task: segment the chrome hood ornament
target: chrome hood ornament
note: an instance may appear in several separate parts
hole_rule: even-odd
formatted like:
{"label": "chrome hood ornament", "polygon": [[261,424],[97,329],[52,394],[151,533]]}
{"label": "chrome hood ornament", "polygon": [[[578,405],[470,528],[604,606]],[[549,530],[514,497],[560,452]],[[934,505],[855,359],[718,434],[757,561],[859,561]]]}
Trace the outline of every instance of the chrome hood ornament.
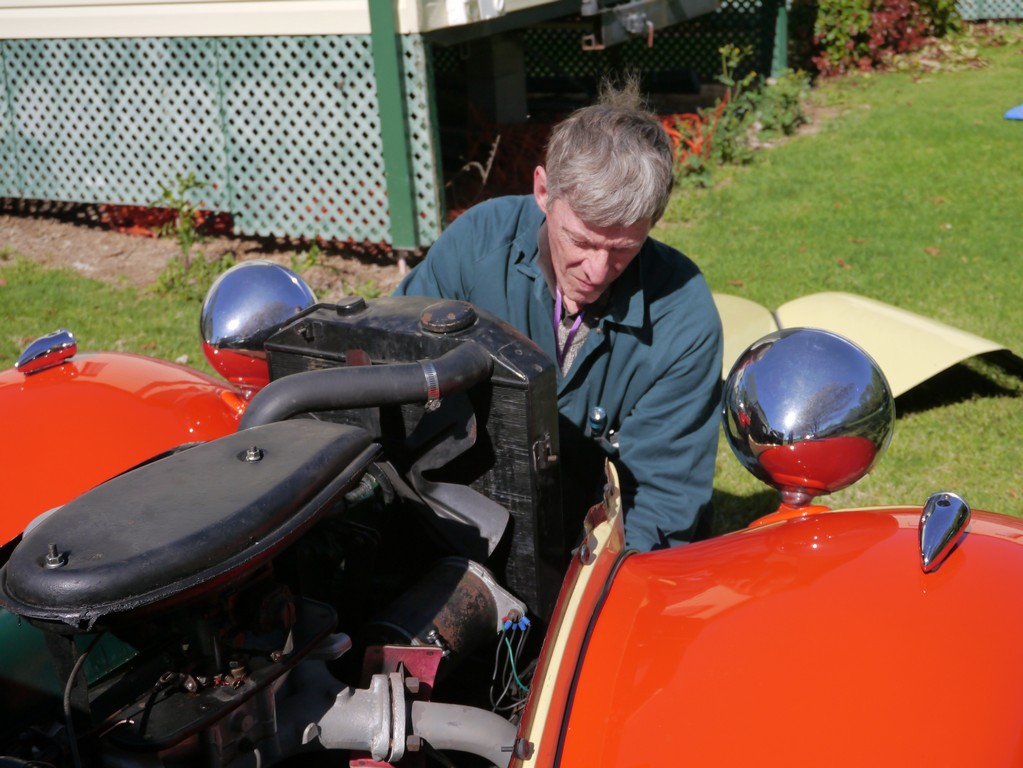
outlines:
{"label": "chrome hood ornament", "polygon": [[940,492],[931,495],[925,505],[920,520],[919,535],[921,562],[922,569],[926,574],[937,570],[959,544],[971,519],[972,511],[969,505],[962,497],[950,492]]}
{"label": "chrome hood ornament", "polygon": [[249,397],[269,382],[264,344],[269,337],[293,317],[316,303],[316,297],[308,285],[293,271],[273,262],[265,260],[252,260],[240,263],[221,274],[209,289],[202,306],[200,324],[204,353],[211,364],[225,379],[241,388],[245,396]]}
{"label": "chrome hood ornament", "polygon": [[738,359],[726,380],[724,399],[724,430],[731,449],[748,471],[781,492],[783,504],[798,508],[808,505],[816,495],[832,493],[856,482],[874,466],[889,443],[894,425],[895,412],[892,392],[879,366],[860,348],[841,336],[818,329],[796,328],[771,333],[750,346]]}
{"label": "chrome hood ornament", "polygon": [[72,357],[77,353],[77,343],[73,334],[68,329],[62,328],[34,340],[22,353],[15,364],[15,369],[27,376],[60,365]]}

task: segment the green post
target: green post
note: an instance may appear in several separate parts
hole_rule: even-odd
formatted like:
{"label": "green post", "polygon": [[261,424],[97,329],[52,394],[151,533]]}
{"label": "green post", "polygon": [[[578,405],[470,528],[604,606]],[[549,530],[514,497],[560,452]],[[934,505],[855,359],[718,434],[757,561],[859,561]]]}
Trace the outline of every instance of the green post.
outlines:
{"label": "green post", "polygon": [[779,0],[775,20],[775,28],[771,70],[771,77],[780,77],[788,67],[788,15],[787,0]]}
{"label": "green post", "polygon": [[372,0],[368,3],[370,11],[371,40],[380,115],[382,149],[387,187],[392,245],[396,251],[413,250],[419,246],[417,234],[415,195],[410,150],[411,145],[405,99],[403,64],[403,54],[396,22],[396,3],[392,0]]}

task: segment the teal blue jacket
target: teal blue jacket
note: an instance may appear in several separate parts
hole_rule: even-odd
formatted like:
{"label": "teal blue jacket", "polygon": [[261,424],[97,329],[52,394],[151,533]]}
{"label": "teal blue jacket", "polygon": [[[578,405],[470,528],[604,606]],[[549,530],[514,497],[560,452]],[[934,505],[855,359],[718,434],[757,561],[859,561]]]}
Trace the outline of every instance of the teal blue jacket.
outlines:
{"label": "teal blue jacket", "polygon": [[[721,324],[707,284],[692,260],[649,237],[634,262],[615,280],[603,317],[587,336],[567,376],[558,375],[559,427],[565,501],[578,514],[598,498],[604,457],[613,459],[621,477],[627,545],[643,551],[691,541],[710,506],[719,425],[722,342]],[[395,291],[400,295],[426,295],[468,301],[510,322],[555,360],[554,301],[538,264],[537,233],[545,218],[531,196],[493,199],[472,208],[455,220]],[[584,435],[589,411],[596,405],[606,410],[611,439],[595,440]]]}

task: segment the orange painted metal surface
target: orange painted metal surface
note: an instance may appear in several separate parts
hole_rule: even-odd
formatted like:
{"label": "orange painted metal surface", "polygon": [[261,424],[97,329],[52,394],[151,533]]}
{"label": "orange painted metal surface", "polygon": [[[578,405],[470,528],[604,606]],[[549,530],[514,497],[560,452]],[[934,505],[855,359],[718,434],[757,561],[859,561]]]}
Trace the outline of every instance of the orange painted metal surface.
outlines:
{"label": "orange painted metal surface", "polygon": [[185,443],[212,439],[234,431],[245,404],[236,390],[216,379],[183,366],[156,359],[121,353],[80,354],[62,365],[27,376],[13,369],[0,371],[0,411],[3,415],[4,440],[0,441],[0,459],[4,480],[0,492],[0,545],[20,534],[27,523],[39,514],[68,501],[114,475],[160,453]]}
{"label": "orange painted metal surface", "polygon": [[611,472],[604,503],[591,508],[584,523],[584,543],[571,560],[538,661],[529,698],[518,729],[519,746],[508,767],[551,766],[557,760],[560,734],[573,692],[572,686],[576,665],[584,647],[591,617],[596,613],[624,549],[624,530],[616,475]]}
{"label": "orange painted metal surface", "polygon": [[731,766],[862,765],[1023,766],[1023,612],[1017,609],[1017,585],[1023,582],[1023,521],[977,512],[963,541],[936,573],[922,573],[918,537],[919,507],[818,514],[752,529],[678,549],[628,557],[618,571],[587,648],[574,695],[560,764],[564,766],[643,766],[661,764]]}

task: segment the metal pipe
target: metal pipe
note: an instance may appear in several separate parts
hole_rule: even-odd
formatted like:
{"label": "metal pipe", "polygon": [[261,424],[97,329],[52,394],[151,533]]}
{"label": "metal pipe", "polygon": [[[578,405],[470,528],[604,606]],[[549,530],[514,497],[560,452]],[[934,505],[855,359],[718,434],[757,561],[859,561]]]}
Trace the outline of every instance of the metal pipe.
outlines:
{"label": "metal pipe", "polygon": [[422,738],[436,749],[462,751],[483,757],[499,768],[505,768],[511,759],[516,735],[516,726],[504,718],[490,711],[461,705],[416,701],[411,704],[412,733]]}

